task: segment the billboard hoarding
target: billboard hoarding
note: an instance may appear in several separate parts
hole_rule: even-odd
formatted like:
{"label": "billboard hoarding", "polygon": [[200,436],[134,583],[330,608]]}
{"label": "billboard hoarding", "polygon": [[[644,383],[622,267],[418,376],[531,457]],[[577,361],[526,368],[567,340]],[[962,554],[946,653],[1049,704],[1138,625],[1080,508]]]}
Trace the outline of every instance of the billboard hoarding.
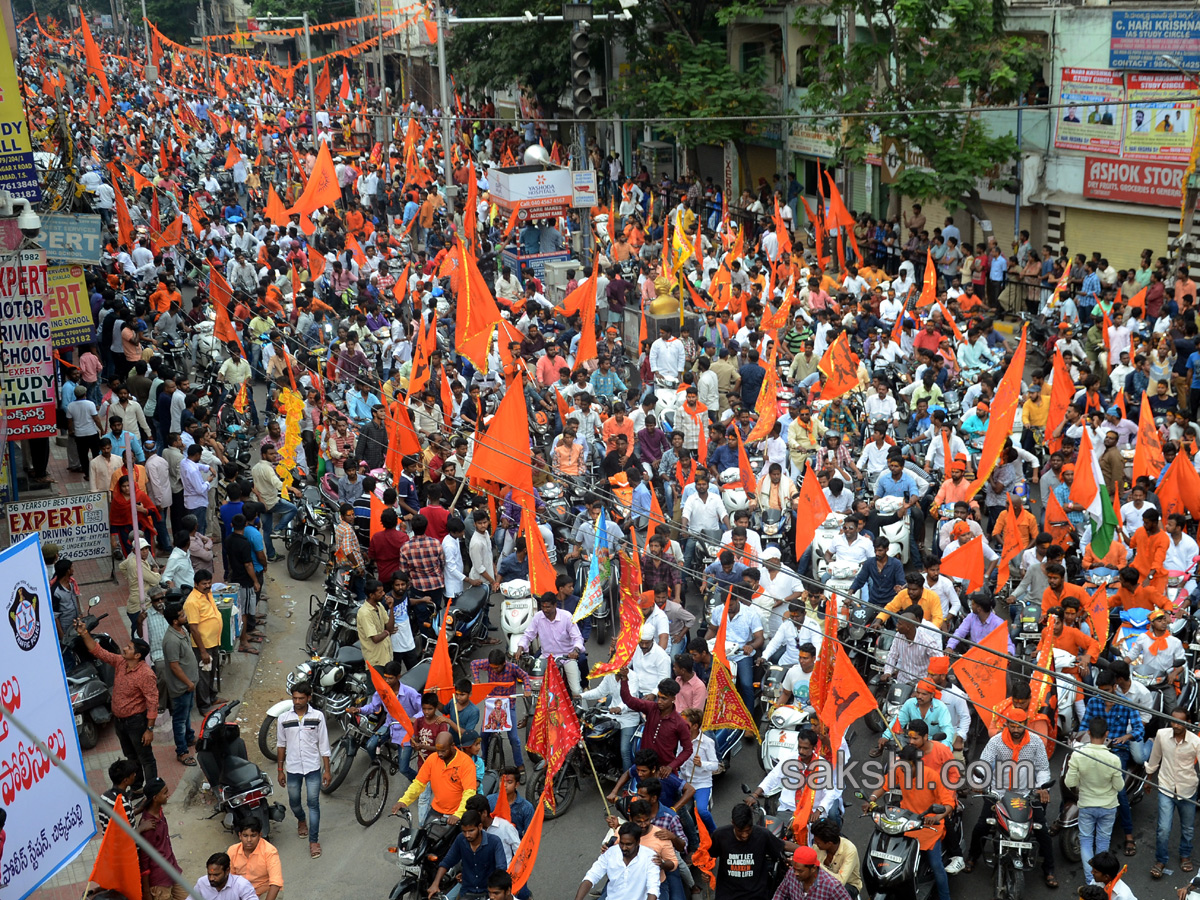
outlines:
{"label": "billboard hoarding", "polygon": [[1180,74],[1166,74],[1128,73],[1127,78],[1127,107],[1122,154],[1125,159],[1141,159],[1162,162],[1188,162],[1194,134],[1196,103],[1190,99],[1177,99],[1198,93],[1195,81]]}
{"label": "billboard hoarding", "polygon": [[51,327],[46,305],[47,275],[44,250],[21,250],[15,262],[0,263],[0,379],[5,405],[7,437],[9,441],[54,436],[56,432],[54,368],[51,345]]}
{"label": "billboard hoarding", "polygon": [[43,542],[58,544],[62,556],[74,560],[107,558],[111,552],[109,525],[109,493],[99,492],[8,504],[5,509],[10,536],[13,540],[29,534],[39,534]]}
{"label": "billboard hoarding", "polygon": [[50,318],[53,349],[61,349],[95,341],[96,336],[84,271],[80,265],[48,266],[47,273],[47,312]]}
{"label": "billboard hoarding", "polygon": [[1200,67],[1200,12],[1193,10],[1114,10],[1111,15],[1110,54],[1109,64],[1110,68],[1173,71],[1180,67],[1189,71]]}
{"label": "billboard hoarding", "polygon": [[1179,208],[1185,166],[1146,162],[1087,157],[1085,162],[1083,195],[1090,198],[1160,206],[1175,209]]}
{"label": "billboard hoarding", "polygon": [[1121,151],[1124,122],[1124,75],[1119,71],[1096,69],[1062,68],[1061,73],[1060,102],[1065,106],[1057,110],[1055,148],[1081,150],[1118,155]]}

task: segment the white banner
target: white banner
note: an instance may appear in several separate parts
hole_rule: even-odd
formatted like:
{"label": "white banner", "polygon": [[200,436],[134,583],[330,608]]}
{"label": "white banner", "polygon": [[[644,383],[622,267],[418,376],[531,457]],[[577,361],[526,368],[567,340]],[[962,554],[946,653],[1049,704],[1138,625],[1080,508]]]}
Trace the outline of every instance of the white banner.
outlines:
{"label": "white banner", "polygon": [[109,529],[109,494],[104,492],[7,504],[6,509],[10,538],[15,539],[30,534],[39,533],[43,543],[53,543],[59,546],[61,556],[73,561],[106,558],[111,552]]}
{"label": "white banner", "polygon": [[[7,811],[6,840],[0,864],[0,894],[7,900],[22,900],[76,856],[95,833],[93,809],[86,792],[72,783],[60,767],[69,767],[80,779],[86,777],[54,624],[48,582],[37,535],[31,535],[0,553],[0,691],[0,803]],[[53,764],[13,722],[12,715],[50,749]]]}

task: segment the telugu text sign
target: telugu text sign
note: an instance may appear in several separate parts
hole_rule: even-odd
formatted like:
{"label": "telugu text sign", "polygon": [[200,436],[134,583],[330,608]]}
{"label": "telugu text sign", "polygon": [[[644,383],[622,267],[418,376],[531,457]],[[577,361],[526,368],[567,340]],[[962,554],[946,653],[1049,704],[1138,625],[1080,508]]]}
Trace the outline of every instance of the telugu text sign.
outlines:
{"label": "telugu text sign", "polygon": [[111,552],[109,525],[109,494],[104,492],[8,504],[5,508],[10,536],[13,540],[29,534],[39,534],[43,542],[58,544],[62,556],[73,560],[106,558]]}
{"label": "telugu text sign", "polygon": [[1086,150],[1092,152],[1120,154],[1124,121],[1124,77],[1122,72],[1110,70],[1063,68],[1061,72],[1060,101],[1064,106],[1056,111],[1057,123],[1055,139],[1055,147],[1063,149]]}
{"label": "telugu text sign", "polygon": [[[81,779],[86,778],[53,617],[53,609],[39,541],[32,535],[0,553],[0,697],[0,803],[7,812],[6,839],[0,866],[0,882],[5,899],[23,900],[71,860],[96,832],[89,795],[67,778],[66,768]],[[49,757],[36,746],[35,739],[48,747]]]}
{"label": "telugu text sign", "polygon": [[52,344],[56,350],[95,341],[95,331],[83,267],[78,265],[48,266],[46,303],[51,326]]}
{"label": "telugu text sign", "polygon": [[1087,157],[1085,163],[1083,195],[1091,198],[1152,205],[1173,208],[1179,208],[1185,166],[1146,162]]}
{"label": "telugu text sign", "polygon": [[56,435],[55,412],[55,384],[51,342],[51,326],[46,304],[47,274],[44,250],[22,250],[14,262],[0,264],[0,379],[5,405],[7,437],[11,441]]}
{"label": "telugu text sign", "polygon": [[1196,82],[1180,74],[1165,74],[1129,73],[1127,77],[1127,106],[1122,156],[1127,159],[1141,159],[1162,162],[1187,162],[1190,155],[1195,121],[1196,103],[1189,98],[1197,94]]}
{"label": "telugu text sign", "polygon": [[[1200,66],[1200,13],[1194,10],[1114,10],[1112,14],[1109,67],[1121,69],[1166,70],[1173,71],[1180,67],[1190,71]],[[1162,56],[1171,56],[1169,61]]]}
{"label": "telugu text sign", "polygon": [[38,173],[14,64],[15,55],[9,45],[9,38],[6,29],[0,29],[0,189],[7,190],[13,197],[27,199],[34,203],[40,202],[41,194]]}

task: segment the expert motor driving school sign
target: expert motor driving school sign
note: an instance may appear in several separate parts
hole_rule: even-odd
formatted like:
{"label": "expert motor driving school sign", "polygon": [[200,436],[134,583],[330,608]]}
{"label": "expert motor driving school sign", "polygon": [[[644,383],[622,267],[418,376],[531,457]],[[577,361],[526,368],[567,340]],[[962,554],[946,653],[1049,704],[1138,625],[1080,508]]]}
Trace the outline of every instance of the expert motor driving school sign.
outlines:
{"label": "expert motor driving school sign", "polygon": [[0,263],[0,388],[3,389],[8,440],[18,440],[56,435],[54,371],[51,341],[51,326],[46,299],[48,287],[44,250],[21,250],[15,260]]}

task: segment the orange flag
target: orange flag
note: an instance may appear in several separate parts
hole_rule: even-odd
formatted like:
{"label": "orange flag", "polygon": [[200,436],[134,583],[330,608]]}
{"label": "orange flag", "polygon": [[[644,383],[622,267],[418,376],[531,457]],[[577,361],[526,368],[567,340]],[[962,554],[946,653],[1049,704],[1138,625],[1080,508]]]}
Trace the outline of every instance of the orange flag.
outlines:
{"label": "orange flag", "polygon": [[522,505],[522,517],[521,532],[526,537],[529,571],[530,590],[534,597],[538,597],[547,592],[553,592],[555,588],[556,571],[550,561],[544,537],[537,525],[533,504]]}
{"label": "orange flag", "polygon": [[1168,466],[1162,481],[1157,490],[1162,506],[1162,515],[1164,519],[1172,513],[1190,513],[1193,518],[1200,519],[1200,479],[1186,450],[1181,448],[1172,464]]}
{"label": "orange flag", "polygon": [[1025,362],[1027,325],[1025,326],[1017,349],[996,390],[976,476],[970,496],[977,494],[988,480],[997,463],[1005,442],[1012,432],[1015,414],[1019,400]]}
{"label": "orange flag", "polygon": [[402,460],[405,455],[417,455],[421,453],[421,444],[413,426],[406,405],[398,398],[388,407],[387,432],[388,445],[385,466],[389,471],[398,472],[402,469]]}
{"label": "orange flag", "polygon": [[961,343],[965,343],[966,339],[954,320],[949,311],[939,299],[937,303],[942,314],[944,320],[950,327],[957,341]]}
{"label": "orange flag", "polygon": [[266,218],[271,223],[282,227],[288,220],[286,208],[274,187],[269,185],[268,192],[268,197],[264,212]]}
{"label": "orange flag", "polygon": [[[314,96],[318,105],[324,105],[328,100],[331,89],[331,82],[328,61],[326,61],[317,79],[316,83]],[[321,145],[325,146],[324,141]]]}
{"label": "orange flag", "polygon": [[987,721],[993,711],[998,708],[1007,696],[1006,674],[1008,662],[1009,639],[1007,625],[999,625],[982,640],[965,652],[951,667],[962,689],[976,706],[978,712]]}
{"label": "orange flag", "polygon": [[[539,851],[548,793],[552,803],[553,789],[552,778],[546,778],[546,787],[537,802],[535,811],[515,853],[507,869],[512,881],[512,891],[514,895],[524,887],[532,874]],[[501,796],[505,791],[501,790]]]}
{"label": "orange flag", "polygon": [[836,650],[836,656],[827,696],[820,712],[821,721],[829,728],[830,746],[835,754],[839,752],[845,734],[849,727],[863,716],[878,709],[876,700],[840,644]]}
{"label": "orange flag", "polygon": [[1066,365],[1062,353],[1061,346],[1056,346],[1053,364],[1053,374],[1045,436],[1046,443],[1051,452],[1061,449],[1062,437],[1052,437],[1054,431],[1064,420],[1066,410],[1072,401],[1075,389],[1070,370]]}
{"label": "orange flag", "polygon": [[614,673],[629,663],[638,644],[637,638],[644,622],[639,603],[641,584],[640,566],[634,564],[637,559],[636,549],[632,556],[622,551],[621,588],[620,627],[613,641],[610,659],[606,662],[596,664],[588,675],[589,680],[601,677],[607,674]]}
{"label": "orange flag", "polygon": [[349,100],[351,92],[350,80],[348,74],[347,64],[343,60],[343,71],[341,81],[339,88],[339,98],[343,101]]}
{"label": "orange flag", "polygon": [[474,253],[469,251],[463,242],[459,242],[456,249],[459,266],[459,276],[455,334],[457,351],[468,358],[479,371],[486,371],[488,347],[495,325],[501,320],[499,308],[478,267]]}
{"label": "orange flag", "polygon": [[183,227],[181,215],[177,215],[173,221],[161,232],[158,238],[158,244],[162,247],[171,247],[176,245],[181,240]]}
{"label": "orange flag", "polygon": [[859,357],[851,350],[847,334],[843,331],[827,349],[818,365],[819,371],[828,376],[825,384],[819,388],[821,400],[832,400],[858,387],[858,375]]}
{"label": "orange flag", "polygon": [[1135,309],[1140,309],[1145,313],[1145,301],[1148,289],[1148,287],[1145,287],[1129,300],[1128,306],[1130,310]]}
{"label": "orange flag", "polygon": [[667,524],[657,495],[657,491],[651,488],[650,514],[647,525],[646,534],[646,538],[643,547],[644,550],[648,550],[649,540],[657,524]]}
{"label": "orange flag", "polygon": [[592,271],[587,279],[577,285],[575,289],[563,299],[560,309],[564,316],[568,316],[578,313],[582,316],[590,298],[591,309],[595,309],[595,297],[597,289],[599,253],[594,258]]}
{"label": "orange flag", "polygon": [[778,369],[775,360],[778,343],[772,347],[771,355],[766,364],[766,376],[755,405],[756,422],[745,438],[747,444],[767,438],[778,419]]}
{"label": "orange flag", "polygon": [[[410,740],[415,733],[415,728],[409,716],[400,703],[397,695],[386,682],[383,677],[374,666],[368,663],[368,669],[372,683],[383,705],[390,716],[401,725]],[[371,496],[374,502],[374,495]]]}
{"label": "orange flag", "polygon": [[353,260],[361,266],[366,266],[366,257],[361,245],[353,233],[347,232],[345,236],[345,248],[351,251]]}
{"label": "orange flag", "polygon": [[516,226],[519,217],[520,205],[519,201],[514,205],[503,234],[503,240],[507,240]]}
{"label": "orange flag", "polygon": [[[86,17],[81,15],[80,19],[86,65],[86,72],[88,77],[97,77],[102,93],[99,103],[98,111],[101,116],[105,116],[111,108],[111,101],[112,97],[100,52],[91,33]],[[118,197],[121,192],[117,191]]]}
{"label": "orange flag", "polygon": [[214,329],[214,337],[226,344],[232,342],[236,343],[244,357],[245,353],[236,330],[232,324],[229,313],[229,305],[232,300],[232,289],[221,273],[214,268],[210,268],[210,295],[213,303],[215,316]]}
{"label": "orange flag", "polygon": [[1052,535],[1052,542],[1066,550],[1070,548],[1074,531],[1065,511],[1053,491],[1048,493],[1044,518],[1044,529]]}
{"label": "orange flag", "polygon": [[118,238],[122,246],[132,249],[133,237],[133,224],[122,190],[115,190],[115,209],[118,226]]}
{"label": "orange flag", "polygon": [[506,790],[502,786],[499,790],[495,807],[492,811],[493,816],[497,818],[502,818],[511,823],[512,819],[511,806]]}
{"label": "orange flag", "polygon": [[697,849],[692,853],[692,864],[704,872],[711,888],[715,888],[715,872],[716,860],[710,855],[711,843],[711,838],[702,819],[698,815],[696,819],[699,838]]}
{"label": "orange flag", "polygon": [[[325,269],[327,262],[326,258],[311,245],[309,245],[308,249],[309,271],[311,280],[315,280],[321,276]],[[302,216],[302,222],[307,217]]]}
{"label": "orange flag", "polygon": [[917,309],[929,306],[938,301],[937,290],[937,271],[932,259],[931,253],[927,248],[927,260],[923,276],[922,288],[916,304]]}
{"label": "orange flag", "polygon": [[999,581],[998,588],[1007,584],[1010,578],[1009,564],[1025,549],[1020,537],[1017,526],[1017,517],[1011,494],[1007,494],[1008,503],[1007,516],[1004,532],[1003,546],[998,567]]}
{"label": "orange flag", "polygon": [[369,535],[372,537],[383,530],[382,519],[382,515],[386,506],[373,490],[369,496],[371,512],[370,516]]}
{"label": "orange flag", "polygon": [[486,430],[479,434],[468,470],[468,476],[472,483],[491,482],[511,486],[522,494],[532,494],[531,451],[529,441],[528,415],[522,383],[517,382],[509,386]]}
{"label": "orange flag", "polygon": [[1165,465],[1161,440],[1155,424],[1154,416],[1149,404],[1147,391],[1142,393],[1141,404],[1133,463],[1132,477],[1135,483],[1141,475],[1148,475],[1156,481]]}
{"label": "orange flag", "polygon": [[796,559],[800,559],[803,554],[812,544],[816,531],[830,514],[831,508],[810,462],[806,461],[804,473],[798,499],[796,534]]}
{"label": "orange flag", "polygon": [[233,401],[233,408],[240,414],[246,414],[248,404],[247,387],[247,382],[243,381],[238,390]]}
{"label": "orange flag", "polygon": [[423,319],[418,320],[418,332],[417,339],[414,345],[412,366],[407,394],[409,398],[417,397],[427,387],[431,373],[430,361],[432,353],[436,349],[437,329],[437,314],[435,310],[432,318],[428,324],[424,326]]}
{"label": "orange flag", "polygon": [[141,900],[143,893],[137,847],[133,839],[117,824],[118,819],[129,824],[123,798],[118,795],[112,816],[106,828],[89,880],[104,889],[118,892],[131,900]]}
{"label": "orange flag", "polygon": [[942,557],[941,572],[949,577],[959,577],[967,580],[967,592],[970,593],[982,587],[984,583],[984,558],[982,548],[983,535],[977,535],[965,545],[960,545]]}
{"label": "orange flag", "polygon": [[738,467],[743,489],[749,496],[757,491],[757,479],[750,464],[741,435],[740,430],[734,428],[738,447]]}
{"label": "orange flag", "polygon": [[229,170],[233,168],[242,158],[235,142],[231,142],[228,154],[224,165],[224,169]]}
{"label": "orange flag", "polygon": [[[863,266],[864,262],[863,257],[854,234],[854,228],[857,222],[846,206],[834,180],[833,174],[827,170],[824,173],[829,192],[828,202],[829,210],[827,224],[839,229],[838,237],[841,242],[841,228],[845,229],[859,266]],[[845,258],[844,253],[839,253],[841,258]]]}
{"label": "orange flag", "polygon": [[425,686],[423,692],[437,692],[441,703],[448,702],[454,692],[454,672],[448,649],[447,630],[448,621],[451,617],[447,611],[443,616],[439,633],[432,656]]}
{"label": "orange flag", "polygon": [[316,162],[302,195],[296,201],[288,214],[300,214],[302,223],[310,213],[324,206],[334,206],[342,198],[336,171],[327,142],[321,141]]}

